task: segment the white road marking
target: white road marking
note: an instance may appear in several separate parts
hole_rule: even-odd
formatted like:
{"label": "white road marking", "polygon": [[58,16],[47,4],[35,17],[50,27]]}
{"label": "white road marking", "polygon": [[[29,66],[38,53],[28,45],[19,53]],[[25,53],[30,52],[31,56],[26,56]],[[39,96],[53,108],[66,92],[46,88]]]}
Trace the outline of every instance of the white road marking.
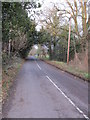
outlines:
{"label": "white road marking", "polygon": [[83,117],[89,120],[90,120],[90,118],[86,115],[84,113],[81,109],[80,111],[80,107],[79,109],[72,100],[66,95],[65,94],[54,82],[49,78],[51,77],[46,76],[47,79],[60,91],[62,95],[64,95],[65,98],[76,108],[79,112],[80,113],[84,116]]}
{"label": "white road marking", "polygon": [[36,63],[39,69],[41,70],[41,68],[38,63]]}

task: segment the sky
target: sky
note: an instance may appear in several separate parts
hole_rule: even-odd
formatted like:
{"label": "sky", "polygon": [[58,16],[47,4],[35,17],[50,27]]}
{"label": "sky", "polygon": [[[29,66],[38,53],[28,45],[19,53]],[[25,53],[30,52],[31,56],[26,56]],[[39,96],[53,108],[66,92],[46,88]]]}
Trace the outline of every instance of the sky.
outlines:
{"label": "sky", "polygon": [[[60,5],[63,4],[66,6],[67,6],[65,0],[39,0],[39,1],[42,5],[42,7],[40,9],[45,12],[46,11],[49,9],[51,9],[53,7],[53,3],[58,6],[60,6],[60,8],[64,9],[63,5]],[[41,28],[41,25],[38,20],[37,18],[36,20],[38,24],[36,27],[36,29],[38,32]],[[41,19],[43,19],[44,16],[40,18]],[[71,1],[72,3],[72,0]],[[68,7],[67,8],[68,10]]]}
{"label": "sky", "polygon": [[[66,8],[67,9],[69,10],[69,7],[67,6],[67,4],[66,4],[66,0],[37,0],[40,1],[41,4],[42,4],[42,7],[40,8],[40,10],[44,11],[44,12],[47,11],[47,10],[49,8],[49,9],[52,8],[53,4],[52,3],[55,3],[55,5],[59,6],[59,8],[64,9]],[[39,23],[38,18],[36,19],[36,21],[38,25],[36,26],[36,30],[39,31],[41,27],[41,24]],[[79,27],[83,26],[81,25],[83,23],[81,22],[81,17],[78,17],[78,24],[79,24]],[[74,22],[73,19],[71,19],[71,24],[72,24],[72,26],[74,26]],[[73,0],[69,0],[70,2],[73,3]],[[39,18],[39,20],[42,19],[44,16],[42,17],[40,16],[41,18]],[[66,7],[64,8],[63,5]],[[68,17],[70,17],[70,15]],[[62,5],[62,4],[64,4]],[[78,1],[78,0],[77,1]],[[82,29],[82,28],[81,29]]]}
{"label": "sky", "polygon": [[[41,8],[39,8],[43,11],[47,11],[48,8],[52,8],[53,4],[52,3],[58,4],[59,3],[63,3],[64,0],[39,0],[39,1],[41,4]],[[36,27],[36,28],[38,32],[41,28],[41,25],[39,23]],[[39,21],[37,20],[36,20],[37,22]]]}

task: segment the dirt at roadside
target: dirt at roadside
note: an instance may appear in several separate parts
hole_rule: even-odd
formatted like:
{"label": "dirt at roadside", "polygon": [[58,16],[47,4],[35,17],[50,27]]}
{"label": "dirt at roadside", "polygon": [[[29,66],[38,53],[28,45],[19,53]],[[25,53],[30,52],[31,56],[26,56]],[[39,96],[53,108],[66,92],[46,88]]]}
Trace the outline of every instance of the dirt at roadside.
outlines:
{"label": "dirt at roadside", "polygon": [[21,67],[24,62],[25,61],[19,58],[18,58],[13,60],[11,65],[7,66],[5,67],[7,68],[3,68],[2,71],[2,102],[4,105],[4,103],[8,96],[8,92],[13,83],[15,78]]}
{"label": "dirt at roadside", "polygon": [[66,72],[75,76],[76,77],[81,78],[83,80],[90,82],[88,78],[88,72],[86,72],[82,71],[77,68],[77,69],[73,66],[68,65],[70,66],[67,65],[67,64],[60,62],[47,60],[42,60],[45,62],[51,65],[56,67],[57,68]]}

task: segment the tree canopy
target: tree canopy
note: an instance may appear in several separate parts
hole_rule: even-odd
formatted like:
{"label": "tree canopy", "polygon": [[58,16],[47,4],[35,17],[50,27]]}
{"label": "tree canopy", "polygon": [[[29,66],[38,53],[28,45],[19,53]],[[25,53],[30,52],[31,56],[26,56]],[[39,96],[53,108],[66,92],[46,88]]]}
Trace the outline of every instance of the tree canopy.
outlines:
{"label": "tree canopy", "polygon": [[[3,3],[2,4],[2,31],[3,35],[2,33],[3,49],[8,55],[9,50],[10,48],[10,52],[15,54],[18,53],[23,57],[25,57],[30,48],[34,43],[34,38],[36,33],[35,26],[35,22],[30,20],[30,18],[28,16],[27,10],[26,12],[27,7],[31,5],[30,3],[21,3],[17,2],[19,3],[14,2],[16,3],[10,2],[11,3],[5,2]],[[36,7],[34,2],[34,6],[33,7],[35,6]]]}
{"label": "tree canopy", "polygon": [[[40,8],[40,12],[34,13],[36,12],[35,10],[37,7],[41,7],[42,6],[38,3],[37,5],[33,0],[32,1],[28,3],[29,2],[24,3],[20,2],[16,3],[11,2],[11,3],[6,2],[2,3],[2,30],[3,36],[2,34],[3,46],[3,53],[7,54],[9,57],[17,54],[24,58],[26,57],[29,51],[34,44],[38,44],[45,45],[48,47],[48,52],[50,59],[58,60],[66,62],[67,52],[68,37],[69,27],[69,18],[67,17],[71,17],[73,21],[74,24],[71,24],[71,32],[70,55],[70,60],[73,59],[76,54],[82,51],[86,51],[87,46],[87,38],[86,40],[87,32],[87,27],[88,21],[86,24],[87,14],[86,10],[87,4],[81,0],[78,2],[75,0],[72,3],[68,0],[66,0],[66,4],[64,4],[68,6],[68,8],[67,10],[64,6],[65,9],[60,8],[60,6],[53,4],[52,8],[47,9],[49,10],[44,11],[41,9]],[[41,28],[40,31],[36,31],[36,26],[38,23],[41,24]],[[79,28],[80,26],[78,22],[78,18],[80,17],[81,19],[81,28]],[[37,15],[39,19],[37,23],[36,21],[36,17]],[[81,33],[82,31],[82,35]]]}

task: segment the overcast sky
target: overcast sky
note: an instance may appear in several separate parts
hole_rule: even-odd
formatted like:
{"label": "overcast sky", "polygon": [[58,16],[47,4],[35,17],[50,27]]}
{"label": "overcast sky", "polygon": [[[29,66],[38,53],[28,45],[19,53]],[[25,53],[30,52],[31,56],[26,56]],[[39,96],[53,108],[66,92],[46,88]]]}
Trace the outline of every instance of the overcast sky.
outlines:
{"label": "overcast sky", "polygon": [[[53,4],[51,3],[54,3],[58,6],[60,7],[58,8],[70,10],[67,4],[66,5],[66,0],[39,0],[42,5],[42,7],[40,9],[45,12],[46,11],[48,10],[49,7],[49,9],[53,7]],[[78,17],[78,23],[80,28],[81,26],[82,22],[81,24],[81,19],[82,18]],[[39,22],[37,21],[38,24],[36,28],[38,30],[40,30],[41,26]],[[74,23],[72,18],[71,23],[74,27]],[[69,0],[72,4],[73,6],[73,0]],[[70,16],[71,15],[67,16],[70,17]],[[77,0],[77,1],[78,1],[79,0]],[[62,4],[63,4],[63,5],[62,6]]]}
{"label": "overcast sky", "polygon": [[[59,5],[59,4],[64,2],[65,5],[65,1],[63,0],[39,0],[41,4],[42,5],[40,9],[43,11],[47,11],[49,9],[53,7],[53,3],[57,5]],[[36,28],[38,31],[40,30],[41,26],[39,23]],[[61,7],[63,7],[62,5]],[[41,19],[42,19],[42,18],[41,17]],[[38,21],[37,20],[37,22],[38,22]]]}
{"label": "overcast sky", "polygon": [[[47,11],[48,11],[48,9],[51,9],[53,7],[53,2],[56,6],[59,6],[59,8],[65,9],[67,7],[67,9],[69,9],[69,7],[68,8],[66,3],[66,0],[39,0],[41,4],[41,8],[40,8],[42,11],[44,11],[44,13],[47,12],[48,15],[48,12]],[[36,26],[37,31],[39,31],[41,27],[41,24],[39,23],[39,21],[38,21],[38,16],[36,20],[37,22],[39,24]],[[43,19],[44,16],[40,16],[41,18],[39,18],[39,20],[41,19]],[[69,15],[68,17],[71,16]],[[61,4],[64,4],[64,5]],[[72,2],[72,0],[71,1]],[[64,6],[65,5],[65,6]],[[64,7],[65,7],[65,8]]]}

